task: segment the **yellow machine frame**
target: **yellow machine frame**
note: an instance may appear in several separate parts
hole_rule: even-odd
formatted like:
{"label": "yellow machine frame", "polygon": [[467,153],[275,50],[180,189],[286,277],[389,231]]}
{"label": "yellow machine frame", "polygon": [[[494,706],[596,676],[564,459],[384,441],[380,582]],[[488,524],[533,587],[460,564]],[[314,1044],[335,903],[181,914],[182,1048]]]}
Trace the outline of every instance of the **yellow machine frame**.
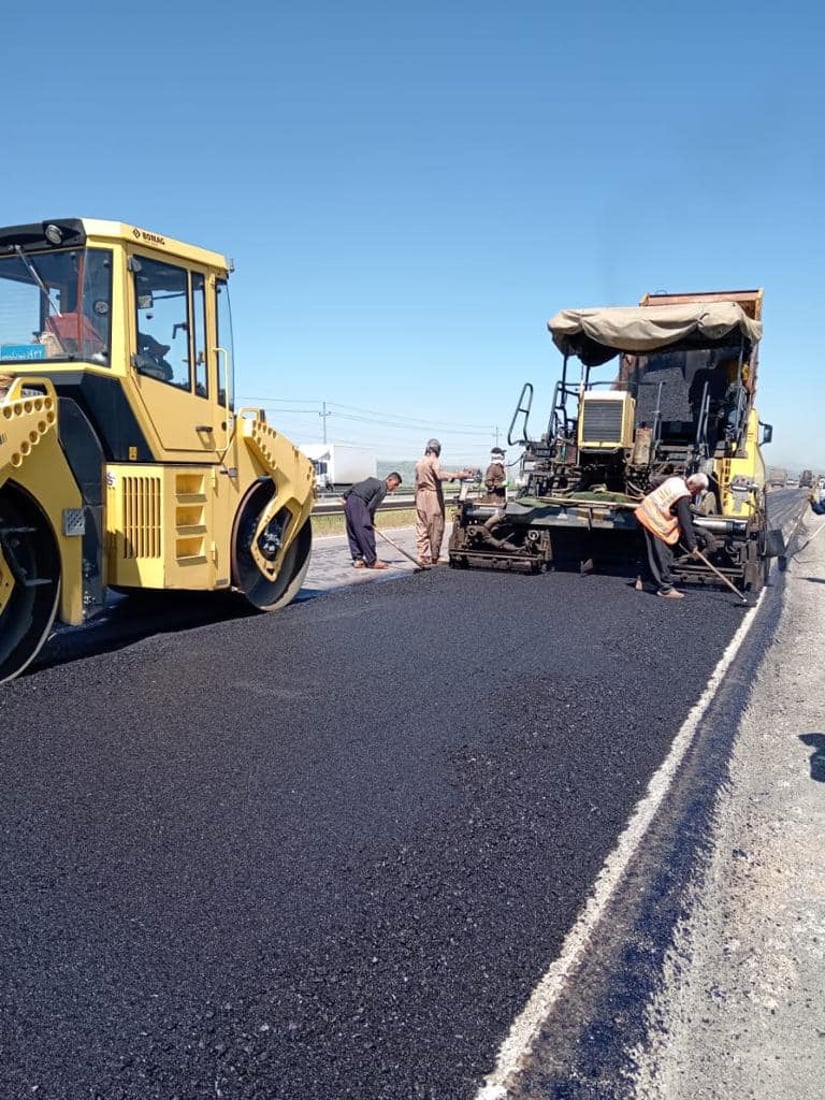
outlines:
{"label": "yellow machine frame", "polygon": [[[751,361],[742,364],[742,372],[749,398],[749,406],[744,437],[736,452],[714,458],[714,475],[719,486],[721,497],[719,504],[721,515],[739,518],[748,518],[756,513],[758,506],[757,498],[752,490],[736,491],[739,485],[755,488],[761,492],[765,489],[767,474],[761,447],[759,416],[754,405],[758,368],[758,345]],[[701,302],[735,302],[751,320],[761,322],[764,293],[762,288],[753,289],[683,294],[645,294],[639,302],[643,306],[694,304]]]}
{"label": "yellow machine frame", "polygon": [[[80,624],[97,606],[89,583],[88,527],[95,522],[95,487],[86,492],[77,480],[71,439],[60,418],[67,401],[80,409],[75,419],[89,423],[79,435],[87,451],[118,421],[115,444],[100,441],[99,494],[99,587],[210,590],[237,588],[261,608],[280,606],[295,594],[308,564],[314,485],[312,465],[293,443],[267,423],[263,410],[233,409],[231,328],[219,329],[219,295],[225,294],[231,266],[222,255],[123,223],[84,219],[43,224],[43,249],[31,243],[33,226],[0,230],[0,242],[7,240],[30,270],[44,254],[66,247],[55,236],[82,240],[83,256],[105,249],[101,263],[112,268],[109,313],[110,350],[104,362],[55,354],[57,343],[45,330],[31,347],[34,362],[0,362],[0,616],[7,610],[22,568],[15,570],[9,542],[2,539],[2,501],[14,498],[41,513],[44,539],[54,539],[60,575],[48,579],[59,591],[58,618],[67,623]],[[153,316],[140,296],[140,272],[153,264],[169,265],[187,289],[181,300],[189,360],[189,387],[141,370],[139,315]],[[196,356],[192,329],[197,289],[202,345]],[[58,332],[63,319],[49,296],[47,326]],[[0,617],[0,659],[5,624]],[[13,242],[26,239],[26,252]]]}

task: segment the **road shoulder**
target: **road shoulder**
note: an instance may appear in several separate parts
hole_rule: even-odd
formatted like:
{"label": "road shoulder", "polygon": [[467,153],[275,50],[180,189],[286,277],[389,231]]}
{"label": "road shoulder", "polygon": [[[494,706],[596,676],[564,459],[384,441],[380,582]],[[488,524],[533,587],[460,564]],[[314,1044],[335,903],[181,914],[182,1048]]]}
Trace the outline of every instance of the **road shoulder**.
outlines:
{"label": "road shoulder", "polygon": [[825,539],[805,544],[822,522],[812,516],[800,541],[804,549],[788,564],[782,616],[775,638],[762,663],[736,739],[727,786],[718,798],[711,858],[688,919],[681,926],[666,968],[664,988],[650,1012],[650,1045],[645,1052],[636,1052],[640,1067],[635,1094],[645,1100],[730,1100],[737,1097],[789,1097],[805,1100],[821,1097],[825,1056],[825,719],[819,689],[825,618]]}

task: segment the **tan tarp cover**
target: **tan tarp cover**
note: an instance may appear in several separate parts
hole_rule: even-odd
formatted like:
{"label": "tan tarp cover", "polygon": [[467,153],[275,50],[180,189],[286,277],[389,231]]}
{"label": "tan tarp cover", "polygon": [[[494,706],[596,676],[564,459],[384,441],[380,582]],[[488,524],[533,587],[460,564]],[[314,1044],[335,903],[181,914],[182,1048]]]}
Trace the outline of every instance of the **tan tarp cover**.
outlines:
{"label": "tan tarp cover", "polygon": [[579,355],[584,361],[593,364],[605,362],[618,352],[646,353],[673,345],[697,348],[722,344],[729,337],[738,344],[741,335],[753,345],[761,338],[762,325],[748,317],[737,303],[722,301],[697,304],[571,309],[560,311],[547,323],[554,342],[563,353]]}

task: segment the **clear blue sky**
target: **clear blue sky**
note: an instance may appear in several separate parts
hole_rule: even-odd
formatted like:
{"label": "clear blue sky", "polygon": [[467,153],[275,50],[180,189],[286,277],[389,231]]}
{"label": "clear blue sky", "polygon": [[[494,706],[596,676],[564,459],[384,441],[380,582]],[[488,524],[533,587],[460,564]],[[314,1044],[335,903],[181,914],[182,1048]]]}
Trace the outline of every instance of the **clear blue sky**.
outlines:
{"label": "clear blue sky", "polygon": [[211,5],[149,0],[133,5],[12,1],[16,13],[5,13],[2,224],[76,215],[121,220],[220,251],[235,259],[232,294],[238,396],[268,407],[272,421],[300,443],[322,438],[321,402],[327,402],[328,439],[373,444],[381,458],[415,458],[431,433],[443,439],[445,464],[485,462],[496,428],[506,433],[523,381],[536,384],[533,429],[541,430],[561,361],[546,331],[546,320],[560,308],[635,303],[645,291],[765,287],[765,309],[759,390],[760,414],[776,426],[768,462],[825,468],[820,327],[825,299],[823,10],[819,5],[697,1],[690,6],[621,0],[591,2],[326,0]]}

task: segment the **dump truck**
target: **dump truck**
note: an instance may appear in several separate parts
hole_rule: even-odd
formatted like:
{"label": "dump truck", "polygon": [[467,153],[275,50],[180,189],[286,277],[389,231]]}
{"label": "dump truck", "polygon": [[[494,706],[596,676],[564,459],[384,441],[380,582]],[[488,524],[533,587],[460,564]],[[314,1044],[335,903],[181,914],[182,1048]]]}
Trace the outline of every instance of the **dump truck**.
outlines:
{"label": "dump truck", "polygon": [[127,223],[70,218],[0,228],[0,682],[20,674],[38,653],[56,622],[79,626],[104,608],[110,592],[131,593],[143,590],[216,592],[232,590],[259,610],[273,610],[288,604],[298,592],[310,562],[314,472],[310,461],[256,409],[235,408],[228,281],[232,266],[224,256]]}
{"label": "dump truck", "polygon": [[[760,422],[755,402],[763,293],[758,290],[645,295],[638,306],[562,310],[547,325],[563,361],[546,428],[536,439],[528,432],[534,385],[525,383],[510,425],[508,445],[523,447],[518,493],[501,508],[485,504],[466,493],[455,514],[449,546],[450,564],[455,567],[479,566],[539,572],[558,569],[641,571],[645,545],[634,512],[643,496],[667,476],[705,472],[710,486],[696,506],[695,524],[708,561],[739,589],[757,592],[765,582],[772,557],[783,554],[781,533],[769,530],[765,498],[766,470],[761,447],[771,439],[772,427]],[[684,552],[677,557],[673,572],[678,579],[715,581],[716,573]]]}

